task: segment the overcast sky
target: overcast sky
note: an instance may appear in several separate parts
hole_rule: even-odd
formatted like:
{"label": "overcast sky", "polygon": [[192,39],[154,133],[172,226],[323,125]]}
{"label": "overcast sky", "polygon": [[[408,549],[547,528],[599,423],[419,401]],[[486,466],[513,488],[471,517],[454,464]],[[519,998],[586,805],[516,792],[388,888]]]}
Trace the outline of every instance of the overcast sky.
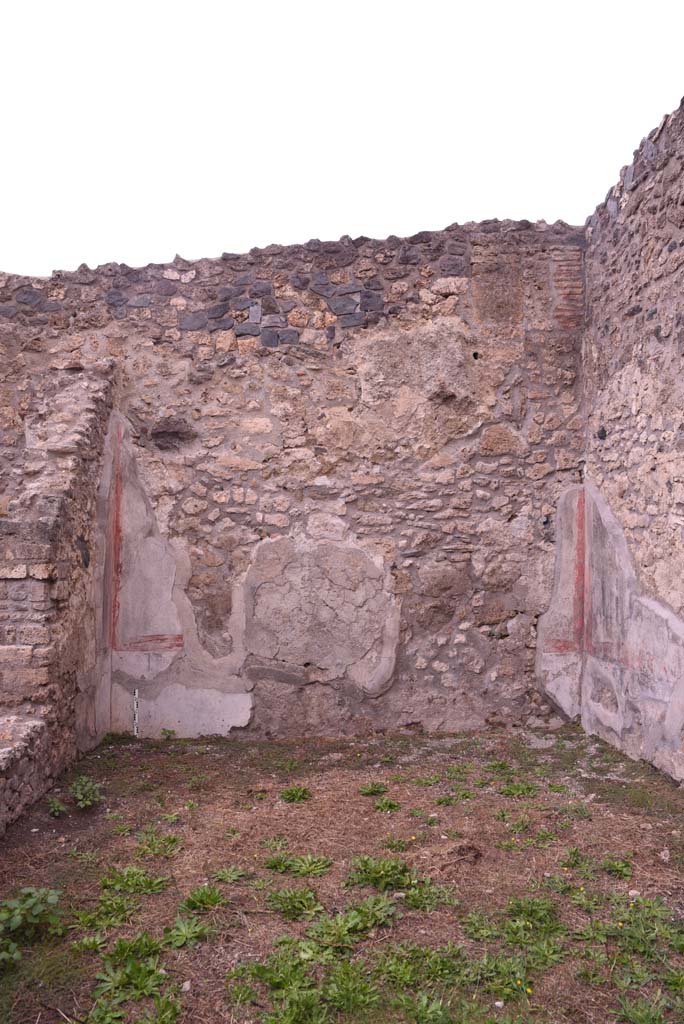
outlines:
{"label": "overcast sky", "polygon": [[121,0],[107,4],[92,0],[6,0],[2,12],[0,181],[2,185],[0,270],[37,275],[115,260],[133,265],[247,250],[253,246],[362,234],[384,238],[489,217],[584,221],[611,186],[641,140],[684,95],[684,5],[676,0],[641,3],[575,0],[571,3],[421,0],[282,0],[276,2],[213,0]]}

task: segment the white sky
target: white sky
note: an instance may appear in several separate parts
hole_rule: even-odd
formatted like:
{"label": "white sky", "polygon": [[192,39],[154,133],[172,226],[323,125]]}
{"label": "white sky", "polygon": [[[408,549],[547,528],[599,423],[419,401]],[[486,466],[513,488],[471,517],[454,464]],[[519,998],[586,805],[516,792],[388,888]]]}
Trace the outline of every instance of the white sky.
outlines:
{"label": "white sky", "polygon": [[536,2],[529,0],[316,0],[244,1],[168,0],[5,0],[1,11],[0,107],[0,270],[38,275],[116,260],[133,265],[247,250],[253,246],[364,234],[379,238],[492,217],[563,219],[581,224],[606,193],[640,141],[684,94],[684,6],[680,0]]}

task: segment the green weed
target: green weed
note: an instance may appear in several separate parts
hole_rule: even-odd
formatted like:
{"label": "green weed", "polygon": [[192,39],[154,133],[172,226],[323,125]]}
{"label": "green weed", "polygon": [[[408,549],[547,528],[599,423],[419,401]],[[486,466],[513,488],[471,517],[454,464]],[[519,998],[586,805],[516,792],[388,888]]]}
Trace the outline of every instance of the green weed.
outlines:
{"label": "green weed", "polygon": [[180,908],[187,911],[203,913],[217,908],[224,905],[227,901],[219,889],[214,886],[204,884],[192,890],[181,904]]}
{"label": "green weed", "polygon": [[170,879],[164,876],[154,877],[149,875],[142,869],[135,866],[129,866],[122,869],[112,869],[109,874],[101,880],[101,887],[105,892],[110,891],[119,893],[140,894],[150,894],[162,892],[168,886]]}
{"label": "green weed", "polygon": [[243,869],[233,865],[226,868],[219,869],[213,872],[212,877],[214,881],[231,884],[238,881],[246,875],[246,871]]}
{"label": "green weed", "polygon": [[80,809],[88,809],[102,802],[104,798],[101,785],[85,775],[80,775],[74,781],[70,787],[69,791],[76,805]]}
{"label": "green weed", "polygon": [[211,933],[211,928],[193,915],[187,917],[177,916],[173,926],[164,928],[164,943],[174,948],[180,948],[186,946],[190,948],[195,946],[198,942],[207,938]]}
{"label": "green weed", "polygon": [[382,797],[375,802],[374,807],[376,810],[384,813],[392,813],[400,809],[400,804],[397,802],[386,797]]}
{"label": "green weed", "polygon": [[364,796],[380,796],[384,794],[388,791],[387,785],[381,782],[373,782],[363,785],[359,789],[359,793]]}
{"label": "green weed", "polygon": [[287,803],[298,803],[307,801],[312,798],[312,793],[310,789],[305,786],[295,784],[281,791],[280,796],[283,801]]}
{"label": "green weed", "polygon": [[269,908],[279,913],[287,920],[311,919],[324,910],[313,889],[289,889],[285,888],[268,893],[266,903]]}
{"label": "green weed", "polygon": [[48,812],[51,817],[58,818],[67,813],[68,809],[58,798],[50,796],[47,799]]}
{"label": "green weed", "polygon": [[5,965],[16,962],[21,959],[20,945],[27,945],[50,932],[54,933],[60,929],[60,912],[58,908],[60,895],[58,891],[45,888],[22,887],[14,897],[0,902],[0,969]]}
{"label": "green weed", "polygon": [[169,858],[174,857],[181,847],[181,841],[178,836],[170,834],[162,834],[153,826],[148,826],[137,834],[138,844],[136,851],[137,855],[141,857],[159,856]]}

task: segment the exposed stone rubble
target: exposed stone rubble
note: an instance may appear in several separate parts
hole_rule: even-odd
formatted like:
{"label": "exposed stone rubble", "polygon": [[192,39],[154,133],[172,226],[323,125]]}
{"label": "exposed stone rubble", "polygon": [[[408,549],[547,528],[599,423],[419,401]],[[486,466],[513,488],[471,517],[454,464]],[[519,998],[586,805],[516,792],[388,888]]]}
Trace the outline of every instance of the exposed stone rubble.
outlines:
{"label": "exposed stone rubble", "polygon": [[24,437],[15,436],[14,456],[6,458],[6,495],[11,496],[0,519],[0,596],[0,828],[43,792],[82,748],[100,737],[94,722],[95,688],[102,675],[97,640],[97,551],[98,539],[96,500],[104,435],[111,408],[112,385],[101,373],[108,375],[111,367],[94,365],[90,372],[73,373],[61,368],[62,360],[47,356],[48,369],[30,371],[20,354],[5,376],[5,384],[15,375],[12,403],[1,410],[5,422],[20,413],[24,423]]}
{"label": "exposed stone rubble", "polygon": [[[67,762],[111,729],[143,735],[247,732],[265,735],[352,734],[375,729],[453,730],[526,720],[545,711],[534,681],[537,621],[553,595],[557,504],[571,508],[585,468],[626,531],[644,587],[681,609],[675,574],[660,564],[674,539],[678,416],[675,364],[680,227],[671,220],[680,205],[681,114],[677,113],[652,137],[589,228],[495,221],[380,241],[343,239],[138,269],[113,264],[35,280],[0,274],[0,513],[2,616],[0,701],[8,718],[8,765],[34,758],[26,743],[44,743],[40,770],[14,771],[11,802],[0,795],[0,821],[13,817]],[[559,705],[574,714],[585,707],[586,629],[584,618],[572,668],[540,659],[542,682]],[[576,571],[577,556],[559,550],[555,608],[574,592],[562,573]],[[628,503],[624,498],[628,472],[640,481]],[[652,476],[642,465],[645,453],[658,464]],[[613,720],[611,739],[627,744]],[[586,318],[585,275],[589,283],[589,325]],[[629,576],[629,595],[642,592]]]}
{"label": "exposed stone rubble", "polygon": [[[681,370],[684,336],[684,112],[682,106],[643,141],[634,160],[587,224],[588,323],[584,341],[583,384],[587,424],[585,494],[574,490],[565,499],[558,519],[559,552],[556,598],[540,626],[539,656],[543,683],[568,714],[580,714],[585,728],[606,738],[632,756],[645,758],[679,779],[684,779],[684,385]],[[566,620],[575,608],[574,626]]]}

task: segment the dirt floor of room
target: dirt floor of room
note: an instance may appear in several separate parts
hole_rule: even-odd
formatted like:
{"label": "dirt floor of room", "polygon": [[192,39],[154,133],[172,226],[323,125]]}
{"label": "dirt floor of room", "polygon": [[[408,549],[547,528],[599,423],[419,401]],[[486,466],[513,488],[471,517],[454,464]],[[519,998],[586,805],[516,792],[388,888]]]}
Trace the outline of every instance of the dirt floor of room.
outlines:
{"label": "dirt floor of room", "polygon": [[662,775],[568,726],[554,732],[493,732],[486,735],[373,737],[354,741],[254,742],[235,740],[137,742],[116,736],[90,754],[0,840],[0,1021],[10,1024],[164,1024],[391,1022],[419,1024],[562,1024],[658,1024],[684,1021],[684,791]]}

